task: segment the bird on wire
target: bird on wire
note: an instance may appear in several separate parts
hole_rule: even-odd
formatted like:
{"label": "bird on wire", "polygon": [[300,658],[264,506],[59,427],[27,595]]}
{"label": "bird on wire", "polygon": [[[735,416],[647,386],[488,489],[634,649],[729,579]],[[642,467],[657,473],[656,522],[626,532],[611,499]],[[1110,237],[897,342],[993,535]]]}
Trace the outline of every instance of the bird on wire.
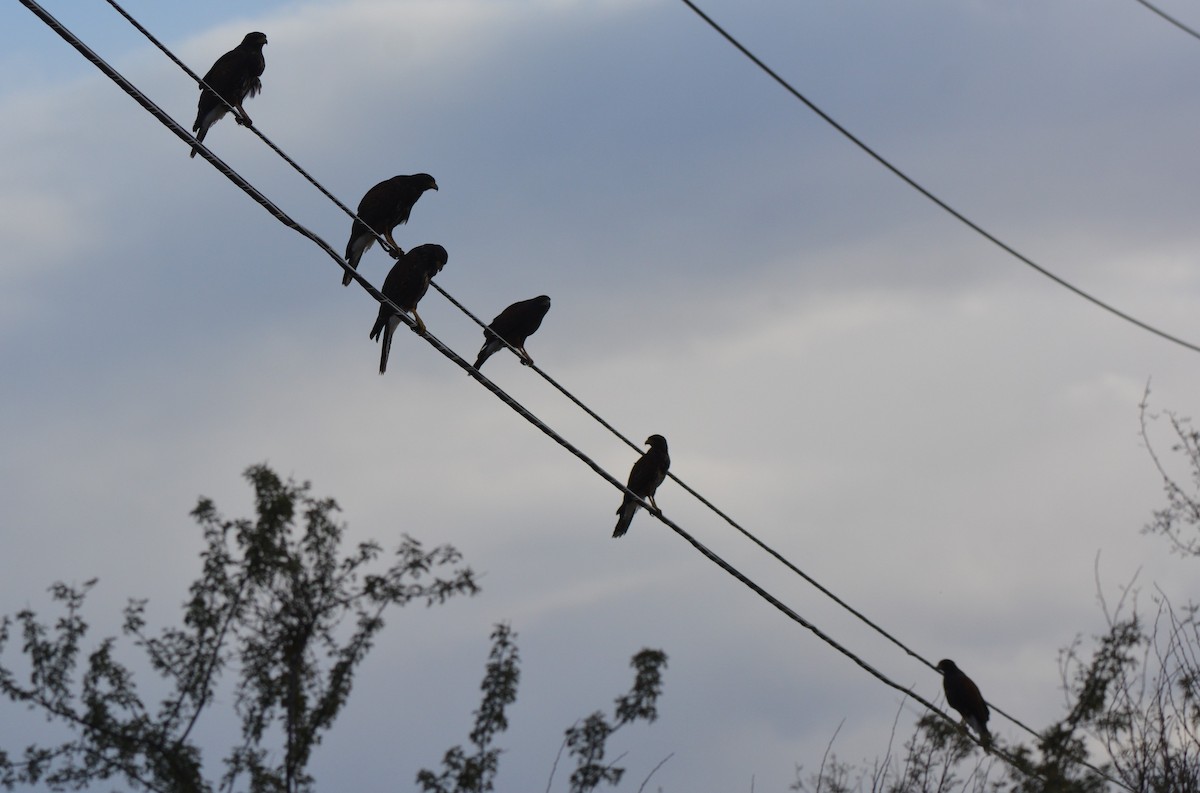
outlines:
{"label": "bird on wire", "polygon": [[546,294],[531,299],[515,302],[498,314],[484,331],[485,340],[473,367],[478,370],[489,357],[504,348],[506,342],[518,351],[523,365],[533,365],[533,360],[524,347],[525,342],[540,326],[551,305],[551,300]]}
{"label": "bird on wire", "polygon": [[[202,87],[198,105],[198,112],[192,129],[196,134],[197,141],[202,142],[210,128],[229,111],[226,102],[237,111],[236,120],[239,125],[253,126],[251,119],[243,108],[243,101],[261,92],[262,86],[260,78],[265,68],[265,60],[262,49],[267,43],[267,36],[260,32],[252,32],[247,34],[238,46],[218,58],[202,79],[208,88]],[[199,148],[194,146],[189,156],[194,158]]]}
{"label": "bird on wire", "polygon": [[[398,260],[387,275],[381,291],[389,299],[414,318],[417,332],[424,335],[427,328],[416,311],[417,304],[427,291],[430,281],[447,263],[448,256],[444,246],[433,244],[424,244],[411,249]],[[387,303],[382,303],[370,335],[371,340],[377,340],[382,332],[382,346],[379,373],[385,373],[394,331],[401,321],[400,317]]]}
{"label": "bird on wire", "polygon": [[623,536],[627,532],[634,515],[641,504],[639,498],[648,499],[651,509],[661,513],[654,499],[654,495],[658,486],[665,480],[670,464],[666,440],[662,435],[654,434],[647,438],[645,442],[650,448],[636,461],[631,470],[627,486],[639,499],[626,492],[621,505],[615,513],[620,516],[613,533],[614,538]]}
{"label": "bird on wire", "polygon": [[991,736],[987,726],[990,713],[978,687],[967,675],[962,672],[952,660],[943,659],[935,667],[943,673],[943,686],[948,704],[962,716],[962,722],[976,732],[985,750],[990,750]]}
{"label": "bird on wire", "polygon": [[[408,221],[412,208],[426,190],[439,190],[436,182],[430,174],[420,173],[411,175],[399,175],[376,184],[368,190],[359,203],[346,250],[345,257],[350,267],[356,270],[362,256],[374,243],[376,233],[381,234],[398,256],[404,253],[391,234],[395,227]],[[346,272],[342,284],[348,286],[352,279],[351,273]]]}

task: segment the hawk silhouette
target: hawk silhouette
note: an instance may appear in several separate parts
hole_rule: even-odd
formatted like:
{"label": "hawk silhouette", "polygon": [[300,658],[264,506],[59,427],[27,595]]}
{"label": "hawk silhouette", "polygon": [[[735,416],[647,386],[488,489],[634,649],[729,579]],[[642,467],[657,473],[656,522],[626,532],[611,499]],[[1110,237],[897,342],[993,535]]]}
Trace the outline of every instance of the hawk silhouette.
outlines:
{"label": "hawk silhouette", "polygon": [[[386,276],[381,292],[404,311],[412,314],[419,333],[425,334],[426,328],[416,310],[417,304],[427,291],[431,278],[443,268],[448,260],[447,252],[441,245],[425,244],[411,249],[398,260]],[[381,303],[377,318],[370,334],[372,340],[378,339],[382,332],[382,346],[379,373],[385,374],[393,333],[402,320],[386,303]]]}
{"label": "hawk silhouette", "polygon": [[[654,497],[657,487],[665,480],[670,464],[666,440],[662,435],[654,434],[647,438],[645,442],[650,448],[636,461],[631,470],[627,485],[628,489],[641,498],[647,499],[654,510],[659,511]],[[627,531],[634,515],[641,505],[640,501],[627,493],[616,513],[620,516],[613,533],[613,538],[623,536]]]}
{"label": "hawk silhouette", "polygon": [[[393,239],[392,232],[395,227],[408,221],[413,206],[426,190],[439,190],[436,182],[429,174],[422,173],[411,175],[400,175],[376,184],[368,190],[359,203],[344,257],[355,271],[362,256],[374,242],[376,233],[381,234],[398,255],[404,253]],[[342,285],[348,285],[354,279],[347,272],[343,278]]]}
{"label": "hawk silhouette", "polygon": [[943,686],[948,704],[959,713],[964,724],[972,728],[978,735],[981,743],[985,750],[990,749],[991,737],[987,727],[989,716],[989,710],[976,684],[960,670],[952,660],[943,659],[935,667],[943,673]]}
{"label": "hawk silhouette", "polygon": [[[236,120],[239,125],[252,126],[252,121],[243,107],[243,101],[261,92],[262,86],[260,78],[265,68],[265,61],[262,49],[267,43],[267,36],[260,32],[252,32],[247,34],[238,46],[218,58],[203,78],[208,87],[201,89],[196,119],[192,128],[198,141],[202,142],[211,126],[228,112],[226,102],[237,110]],[[194,157],[199,149],[194,146],[189,156]]]}
{"label": "hawk silhouette", "polygon": [[496,316],[484,332],[485,341],[474,364],[477,371],[489,357],[503,348],[505,340],[518,350],[524,365],[532,365],[532,359],[524,348],[527,338],[537,330],[551,306],[551,301],[548,296],[543,295],[530,299],[513,303]]}

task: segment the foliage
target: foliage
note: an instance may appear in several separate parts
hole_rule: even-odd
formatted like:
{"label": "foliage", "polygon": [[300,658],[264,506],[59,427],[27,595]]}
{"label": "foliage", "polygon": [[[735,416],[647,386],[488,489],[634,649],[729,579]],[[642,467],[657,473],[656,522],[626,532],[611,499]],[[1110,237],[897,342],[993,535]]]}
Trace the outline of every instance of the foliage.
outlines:
{"label": "foliage", "polygon": [[469,739],[476,752],[469,756],[459,745],[447,751],[443,759],[443,770],[439,775],[423,768],[417,775],[417,782],[426,793],[473,793],[493,790],[501,749],[491,747],[494,737],[508,728],[506,708],[515,701],[520,676],[518,651],[515,642],[515,636],[507,624],[497,624],[491,636],[493,643],[481,688],[484,693],[480,708],[475,712],[476,722]]}
{"label": "foliage", "polygon": [[[166,793],[203,793],[244,780],[253,793],[311,791],[314,781],[305,771],[313,751],[348,699],[355,671],[383,624],[385,609],[418,601],[431,605],[478,592],[473,573],[450,545],[428,550],[406,535],[388,568],[368,573],[383,551],[376,543],[361,543],[344,557],[339,552],[345,528],[335,521],[336,502],[311,496],[309,483],[284,482],[264,464],[244,472],[255,493],[257,519],[224,520],[210,500],[201,498],[192,515],[203,530],[202,574],[191,586],[181,625],[152,634],[146,629],[145,601],[130,600],[124,611],[123,632],[165,682],[170,694],[157,705],[144,701],[131,669],[115,657],[116,639],[104,638],[88,652],[83,647],[89,627],[80,614],[93,580],[78,588],[56,583],[50,592],[64,614],[50,625],[28,609],[0,621],[0,653],[19,632],[29,673],[21,675],[8,663],[0,663],[0,693],[68,728],[73,738],[55,746],[28,746],[20,760],[0,753],[0,784],[40,784],[56,790],[81,788],[114,778],[133,787]],[[206,778],[203,754],[192,733],[226,674],[233,676],[232,703],[241,724],[241,737],[224,758],[224,771],[217,786]]]}
{"label": "foliage", "polygon": [[603,762],[609,737],[621,727],[638,720],[653,722],[657,717],[656,703],[662,689],[662,672],[668,657],[660,650],[644,649],[631,658],[631,664],[637,671],[634,684],[630,692],[618,698],[611,722],[601,711],[596,711],[566,731],[565,745],[569,754],[577,759],[577,766],[570,778],[570,793],[585,793],[596,789],[602,781],[616,787],[624,773],[624,769]]}
{"label": "foliage", "polygon": [[[1174,550],[1184,557],[1200,557],[1200,432],[1195,429],[1189,419],[1167,411],[1161,414],[1151,414],[1148,405],[1149,388],[1140,405],[1141,434],[1152,461],[1161,476],[1167,503],[1165,507],[1154,511],[1152,519],[1142,532],[1162,535],[1170,542]],[[1165,416],[1174,437],[1169,450],[1179,458],[1176,462],[1187,471],[1188,486],[1181,484],[1178,476],[1169,471],[1168,467],[1155,451],[1155,447],[1150,438],[1148,422],[1157,420]]]}
{"label": "foliage", "polygon": [[1064,675],[1071,673],[1068,724],[1077,725],[1104,748],[1110,773],[1133,790],[1167,793],[1195,793],[1200,790],[1200,714],[1197,710],[1197,676],[1200,672],[1200,628],[1193,605],[1178,613],[1161,593],[1155,596],[1156,610],[1150,623],[1143,622],[1136,601],[1136,590],[1130,589],[1111,613],[1105,608],[1109,629],[1098,641],[1090,659],[1084,660],[1078,655],[1078,641],[1063,652]]}
{"label": "foliage", "polygon": [[[417,774],[417,782],[425,793],[479,793],[494,790],[500,750],[491,747],[494,737],[507,728],[506,707],[515,701],[519,679],[518,658],[514,635],[508,625],[497,625],[492,635],[493,645],[481,689],[484,693],[480,708],[475,712],[476,722],[469,739],[474,751],[471,755],[460,746],[453,747],[444,755],[440,774],[424,768]],[[666,667],[667,657],[661,650],[643,649],[632,657],[631,664],[637,672],[631,691],[617,698],[611,722],[600,710],[565,731],[564,746],[577,761],[577,766],[570,779],[570,793],[588,793],[604,782],[614,786],[620,782],[625,770],[604,762],[608,738],[620,727],[638,720],[653,722],[657,717],[657,701],[662,692],[662,670]]]}
{"label": "foliage", "polygon": [[887,754],[869,767],[851,765],[840,761],[829,749],[817,772],[804,779],[802,766],[796,767],[796,778],[789,789],[803,793],[855,793],[868,790],[874,793],[905,793],[909,791],[925,791],[929,793],[948,793],[952,791],[966,791],[982,793],[988,789],[988,778],[994,764],[991,760],[979,759],[976,754],[977,744],[959,728],[932,714],[927,714],[918,719],[916,731],[904,745],[904,755],[892,757],[890,740]]}

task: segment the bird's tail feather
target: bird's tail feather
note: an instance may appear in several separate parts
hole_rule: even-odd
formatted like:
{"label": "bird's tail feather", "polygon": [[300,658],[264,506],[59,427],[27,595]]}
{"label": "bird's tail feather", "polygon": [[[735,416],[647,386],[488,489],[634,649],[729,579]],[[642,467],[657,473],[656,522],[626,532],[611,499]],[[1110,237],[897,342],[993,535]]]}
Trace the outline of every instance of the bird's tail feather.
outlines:
{"label": "bird's tail feather", "polygon": [[[198,142],[203,142],[205,136],[207,131],[207,127],[202,127],[198,118],[196,126],[194,126],[193,131],[197,132],[196,138]],[[198,152],[198,147],[193,146],[189,155],[189,157],[194,158]]]}
{"label": "bird's tail feather", "polygon": [[[358,265],[362,256],[372,243],[373,239],[369,233],[365,234],[353,234],[347,246],[345,257],[349,265],[352,269],[357,270]],[[342,282],[343,286],[348,286],[354,278],[348,273],[344,273]]]}
{"label": "bird's tail feather", "polygon": [[623,536],[627,531],[638,508],[637,502],[627,497],[619,508],[616,513],[620,516],[613,533],[614,538]]}
{"label": "bird's tail feather", "polygon": [[991,735],[985,723],[981,722],[976,717],[968,717],[966,720],[967,724],[976,732],[984,749],[990,751],[991,741]]}
{"label": "bird's tail feather", "polygon": [[379,374],[385,374],[394,332],[400,321],[399,316],[392,316],[388,320],[385,328],[383,332]]}
{"label": "bird's tail feather", "polygon": [[[223,105],[213,108],[207,112],[199,112],[192,129],[196,134],[197,141],[203,142],[209,129],[221,118],[225,115],[226,111]],[[189,156],[194,158],[199,149],[193,147]]]}
{"label": "bird's tail feather", "polygon": [[478,370],[486,360],[499,350],[500,346],[496,340],[488,339],[483,345],[474,364],[474,368]]}

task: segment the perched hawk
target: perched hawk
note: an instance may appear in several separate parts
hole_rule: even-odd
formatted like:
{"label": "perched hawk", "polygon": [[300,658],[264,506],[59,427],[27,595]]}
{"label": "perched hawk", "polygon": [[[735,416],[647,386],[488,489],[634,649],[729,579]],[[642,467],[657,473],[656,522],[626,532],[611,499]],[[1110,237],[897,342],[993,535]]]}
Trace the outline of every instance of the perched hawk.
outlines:
{"label": "perched hawk", "polygon": [[[654,510],[659,511],[654,496],[656,490],[666,477],[670,462],[666,441],[663,436],[655,434],[647,438],[645,442],[650,448],[636,461],[631,470],[627,486],[637,496],[647,499]],[[639,501],[626,493],[621,505],[615,513],[620,516],[612,537],[621,537],[626,533],[633,517],[640,505]]]}
{"label": "perched hawk", "polygon": [[[356,270],[361,257],[375,241],[375,233],[380,233],[398,254],[404,253],[393,239],[392,232],[395,227],[408,221],[413,206],[426,190],[438,190],[438,186],[433,177],[428,174],[421,173],[413,175],[400,175],[379,183],[368,190],[359,204],[346,250],[345,257],[351,268]],[[353,277],[347,272],[343,278],[343,285],[349,285]]]}
{"label": "perched hawk", "polygon": [[[399,307],[413,316],[419,333],[424,334],[426,329],[416,310],[417,304],[427,291],[431,278],[439,272],[448,261],[447,251],[441,246],[434,244],[423,244],[412,249],[398,259],[385,279],[381,292]],[[383,334],[379,374],[385,374],[393,332],[402,320],[387,304],[381,304],[376,321],[369,336],[373,341]]]}
{"label": "perched hawk", "polygon": [[484,332],[485,340],[473,367],[478,370],[487,359],[505,346],[501,338],[519,351],[523,365],[532,365],[532,359],[524,348],[527,338],[537,330],[550,307],[551,301],[548,296],[543,295],[532,299],[517,302],[509,306],[496,316]]}
{"label": "perched hawk", "polygon": [[[262,87],[260,78],[266,68],[262,49],[267,43],[267,37],[262,32],[250,32],[237,47],[221,56],[204,76],[203,80],[210,88],[202,88],[198,104],[198,112],[193,128],[198,141],[203,141],[210,127],[228,112],[225,102],[237,109],[237,124],[252,126],[252,121],[243,108],[244,100],[261,92]],[[199,149],[193,147],[189,156],[194,157]]]}
{"label": "perched hawk", "polygon": [[944,690],[948,704],[961,715],[963,723],[973,729],[978,735],[981,743],[985,750],[990,748],[991,737],[987,727],[989,716],[989,710],[976,684],[959,669],[953,661],[944,658],[935,667],[942,672]]}

